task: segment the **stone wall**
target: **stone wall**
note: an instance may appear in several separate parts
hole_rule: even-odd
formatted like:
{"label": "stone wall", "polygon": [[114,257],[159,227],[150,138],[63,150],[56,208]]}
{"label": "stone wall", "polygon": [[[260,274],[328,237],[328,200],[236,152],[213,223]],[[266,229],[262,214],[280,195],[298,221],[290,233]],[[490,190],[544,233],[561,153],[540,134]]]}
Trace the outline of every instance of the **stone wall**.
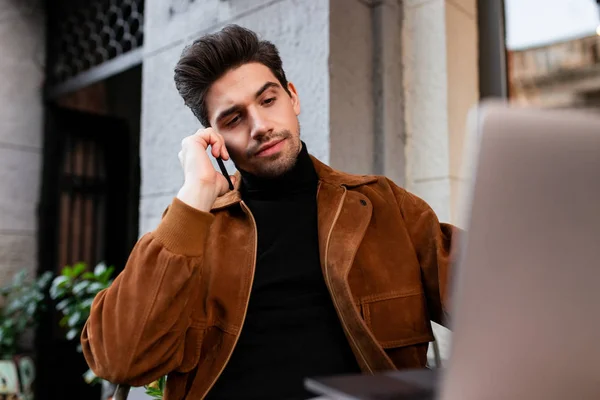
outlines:
{"label": "stone wall", "polygon": [[36,235],[37,224],[36,209],[39,196],[40,170],[42,154],[43,110],[41,93],[44,75],[45,42],[44,37],[44,19],[40,4],[30,0],[0,0],[0,201],[0,285],[5,283],[22,267],[34,272],[37,264]]}

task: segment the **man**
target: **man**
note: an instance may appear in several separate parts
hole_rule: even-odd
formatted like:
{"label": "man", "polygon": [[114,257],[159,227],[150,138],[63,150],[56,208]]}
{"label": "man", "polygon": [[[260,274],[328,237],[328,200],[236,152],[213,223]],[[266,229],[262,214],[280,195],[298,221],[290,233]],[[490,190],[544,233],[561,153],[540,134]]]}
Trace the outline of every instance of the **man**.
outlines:
{"label": "man", "polygon": [[[140,386],[168,373],[166,399],[304,399],[311,396],[303,388],[304,377],[425,367],[428,343],[433,337],[429,320],[445,323],[451,226],[439,223],[428,204],[382,177],[349,175],[332,169],[310,156],[299,134],[300,101],[295,86],[287,81],[276,47],[239,26],[229,26],[218,32],[205,36],[186,49],[174,72],[178,91],[205,128],[184,139],[179,157],[184,171],[184,183],[156,230],[143,236],[136,245],[125,268],[109,289],[98,295],[82,336],[83,351],[92,370],[109,381]],[[239,172],[232,179],[236,188],[230,192],[226,178],[215,170],[207,154],[233,160]]]}

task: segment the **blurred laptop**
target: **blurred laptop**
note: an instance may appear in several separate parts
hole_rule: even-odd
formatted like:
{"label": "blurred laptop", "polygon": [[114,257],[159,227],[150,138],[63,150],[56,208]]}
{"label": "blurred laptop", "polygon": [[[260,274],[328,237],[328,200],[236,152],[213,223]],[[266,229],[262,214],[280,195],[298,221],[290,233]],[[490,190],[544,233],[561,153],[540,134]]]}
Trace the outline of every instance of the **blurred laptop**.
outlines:
{"label": "blurred laptop", "polygon": [[466,237],[461,241],[461,259],[454,271],[451,355],[443,371],[394,371],[373,375],[319,377],[306,380],[306,387],[315,393],[334,399],[465,400],[600,399],[600,212],[600,116],[575,111],[526,109],[491,103],[478,106],[470,115],[469,132],[476,145],[470,150],[474,163],[465,162],[473,172],[473,181],[464,197]]}

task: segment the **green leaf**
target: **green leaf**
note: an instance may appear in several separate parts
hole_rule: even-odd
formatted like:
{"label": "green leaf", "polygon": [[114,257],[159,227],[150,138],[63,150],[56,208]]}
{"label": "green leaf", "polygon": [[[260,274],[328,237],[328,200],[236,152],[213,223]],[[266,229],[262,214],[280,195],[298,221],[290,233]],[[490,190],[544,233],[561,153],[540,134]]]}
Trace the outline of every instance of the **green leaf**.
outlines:
{"label": "green leaf", "polygon": [[154,399],[163,399],[166,379],[165,375],[156,381],[151,383],[151,384],[144,386],[147,395],[148,395]]}
{"label": "green leaf", "polygon": [[82,318],[80,311],[79,313],[78,311],[74,313],[69,317],[68,322],[69,327],[74,327],[80,322],[81,316]]}
{"label": "green leaf", "polygon": [[35,313],[37,309],[37,304],[35,303],[31,303],[27,305],[27,314],[33,316]]}
{"label": "green leaf", "polygon": [[65,308],[69,306],[72,301],[71,297],[66,299],[62,300],[54,307],[59,311],[61,311],[65,310]]}
{"label": "green leaf", "polygon": [[14,311],[22,309],[24,305],[24,301],[21,299],[17,298],[9,303],[6,307],[6,312],[11,315]]}
{"label": "green leaf", "polygon": [[73,277],[73,271],[71,267],[67,266],[65,266],[62,271],[62,275],[71,278],[69,277]]}
{"label": "green leaf", "polygon": [[21,286],[23,283],[25,281],[27,272],[25,270],[21,270],[14,276],[13,281],[14,286]]}
{"label": "green leaf", "polygon": [[68,322],[69,318],[68,314],[65,314],[61,319],[59,322],[59,325],[62,327],[64,327],[68,325]]}
{"label": "green leaf", "polygon": [[77,300],[72,297],[68,297],[64,300],[68,300],[70,301],[63,311],[62,311],[64,315],[68,317],[74,313],[78,310],[78,306],[76,301]]}
{"label": "green leaf", "polygon": [[82,308],[87,310],[91,308],[92,304],[93,304],[94,298],[87,298],[81,302],[81,306]]}
{"label": "green leaf", "polygon": [[81,281],[74,285],[74,286],[72,290],[73,292],[73,294],[78,295],[85,291],[90,284],[90,282],[88,281]]}
{"label": "green leaf", "polygon": [[107,269],[106,264],[102,262],[96,266],[94,270],[94,274],[97,276],[101,276]]}
{"label": "green leaf", "polygon": [[91,369],[88,369],[83,375],[83,377],[86,382],[86,383],[91,384],[95,382],[98,378]]}
{"label": "green leaf", "polygon": [[80,333],[80,331],[76,329],[71,329],[67,332],[66,336],[67,340],[72,340],[76,338]]}
{"label": "green leaf", "polygon": [[64,289],[65,284],[69,281],[69,277],[63,275],[55,278],[52,283],[50,290],[50,294],[51,298],[55,300],[64,295],[65,292]]}
{"label": "green leaf", "polygon": [[93,272],[84,272],[86,273],[82,274],[81,278],[85,280],[91,280],[95,279],[95,276]]}
{"label": "green leaf", "polygon": [[113,272],[114,272],[115,267],[111,266],[102,274],[101,279],[102,282],[108,284]]}
{"label": "green leaf", "polygon": [[95,295],[102,290],[105,289],[106,286],[100,283],[96,282],[94,282],[87,287],[87,293]]}
{"label": "green leaf", "polygon": [[78,262],[80,263],[75,264],[72,272],[74,277],[76,277],[82,274],[86,269],[86,264],[82,262]]}
{"label": "green leaf", "polygon": [[54,275],[51,271],[46,271],[46,272],[39,276],[36,282],[36,285],[39,290],[45,290],[51,281]]}

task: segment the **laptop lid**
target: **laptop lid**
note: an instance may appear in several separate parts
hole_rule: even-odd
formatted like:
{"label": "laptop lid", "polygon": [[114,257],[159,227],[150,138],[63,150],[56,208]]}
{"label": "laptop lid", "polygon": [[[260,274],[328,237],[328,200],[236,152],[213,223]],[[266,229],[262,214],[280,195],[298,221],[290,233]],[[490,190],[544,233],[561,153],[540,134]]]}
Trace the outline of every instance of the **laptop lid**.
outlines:
{"label": "laptop lid", "polygon": [[600,399],[600,286],[600,119],[596,116],[570,111],[523,109],[487,103],[476,109],[473,121],[476,145],[475,181],[464,208],[468,217],[465,223],[467,234],[453,292],[453,334],[450,358],[442,381],[441,400]]}

